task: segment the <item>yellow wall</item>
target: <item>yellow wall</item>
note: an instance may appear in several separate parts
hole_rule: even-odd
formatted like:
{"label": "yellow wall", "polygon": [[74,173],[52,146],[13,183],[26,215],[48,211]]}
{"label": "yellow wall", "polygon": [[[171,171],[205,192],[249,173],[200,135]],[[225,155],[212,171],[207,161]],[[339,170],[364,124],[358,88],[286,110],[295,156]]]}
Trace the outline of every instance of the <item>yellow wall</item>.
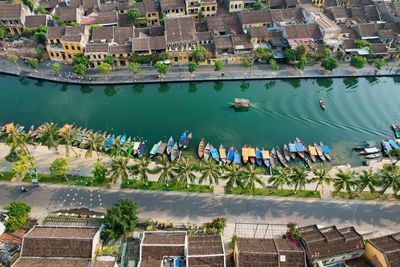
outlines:
{"label": "yellow wall", "polygon": [[62,42],[62,46],[65,52],[68,53],[74,54],[77,53],[82,53],[83,51],[83,50],[80,45],[80,43],[70,42]]}
{"label": "yellow wall", "polygon": [[[381,264],[376,266],[378,267],[388,267],[384,255],[377,249],[367,241],[365,244],[365,251],[363,256],[369,263],[379,264]],[[376,262],[377,260],[378,262],[378,263]]]}

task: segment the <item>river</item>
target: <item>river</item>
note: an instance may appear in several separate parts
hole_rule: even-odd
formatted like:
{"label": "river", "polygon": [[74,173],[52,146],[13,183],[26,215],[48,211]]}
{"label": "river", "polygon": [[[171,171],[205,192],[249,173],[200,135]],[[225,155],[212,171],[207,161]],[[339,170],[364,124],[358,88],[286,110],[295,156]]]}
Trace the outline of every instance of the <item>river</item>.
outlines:
{"label": "river", "polygon": [[[120,134],[144,137],[149,145],[171,135],[178,139],[183,130],[191,130],[195,136],[191,148],[194,152],[198,142],[202,137],[216,145],[222,143],[227,147],[234,145],[240,148],[244,143],[263,148],[270,148],[288,142],[298,136],[306,143],[322,141],[332,147],[334,163],[360,164],[360,158],[351,152],[352,144],[365,140],[378,140],[393,136],[390,125],[400,120],[400,97],[399,78],[385,78],[305,79],[233,82],[180,83],[112,86],[81,86],[60,84],[2,75],[0,79],[0,123],[15,121],[26,126],[51,121],[59,124],[70,123],[98,130],[107,130]],[[250,99],[255,107],[246,112],[236,112],[227,105],[236,97]],[[325,111],[319,107],[320,96],[326,101],[327,107]]]}

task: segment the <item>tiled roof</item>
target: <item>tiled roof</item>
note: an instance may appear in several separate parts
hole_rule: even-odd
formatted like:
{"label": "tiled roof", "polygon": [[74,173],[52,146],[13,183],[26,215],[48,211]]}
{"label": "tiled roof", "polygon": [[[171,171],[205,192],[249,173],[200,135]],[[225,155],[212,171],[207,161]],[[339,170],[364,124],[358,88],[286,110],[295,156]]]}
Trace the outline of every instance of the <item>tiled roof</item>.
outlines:
{"label": "tiled roof", "polygon": [[22,5],[23,4],[15,4],[0,2],[0,18],[4,18],[19,19],[21,15]]}
{"label": "tiled roof", "polygon": [[138,2],[134,3],[134,7],[138,8],[140,11],[142,15],[145,15],[147,13],[153,13],[158,12],[157,5],[156,7],[156,2],[153,0],[143,0],[142,2]]}
{"label": "tiled roof", "polygon": [[164,50],[166,49],[166,45],[165,38],[164,36],[154,36],[149,38],[150,46],[151,50]]}
{"label": "tiled roof", "polygon": [[117,10],[117,3],[101,3],[99,7],[99,11],[102,12],[108,12]]}
{"label": "tiled roof", "polygon": [[301,24],[297,25],[292,25],[284,26],[284,29],[287,35],[288,40],[289,39],[313,39],[315,40],[322,39],[322,37],[321,33],[317,24]]}
{"label": "tiled roof", "polygon": [[364,10],[366,17],[368,21],[373,22],[380,21],[380,16],[378,11],[375,5],[366,5],[365,7],[364,5]]}
{"label": "tiled roof", "polygon": [[328,11],[332,13],[334,19],[340,19],[347,18],[347,13],[345,8],[341,6],[340,6],[329,7]]}
{"label": "tiled roof", "polygon": [[271,12],[267,11],[244,11],[240,13],[241,20],[243,24],[266,24],[271,23],[273,22],[271,14]]}
{"label": "tiled roof", "polygon": [[177,9],[185,9],[185,4],[184,0],[161,0],[160,2],[161,10]]}
{"label": "tiled roof", "polygon": [[188,260],[188,265],[192,267],[204,267],[208,266],[217,267],[221,267],[225,266],[224,257],[222,256],[214,256],[210,257],[201,257],[191,258],[191,256]]}
{"label": "tiled roof", "polygon": [[95,236],[98,231],[98,229],[94,228],[83,228],[61,227],[46,227],[36,226],[24,237],[35,238],[72,238],[87,239],[91,239]]}
{"label": "tiled roof", "polygon": [[371,267],[371,265],[362,258],[355,258],[357,259],[353,259],[345,262],[348,267]]}
{"label": "tiled roof", "polygon": [[221,236],[217,235],[206,235],[204,236],[189,236],[188,239],[188,252],[189,256],[200,255],[215,255],[224,254],[223,248],[223,244],[221,238]]}
{"label": "tiled roof", "polygon": [[130,44],[123,44],[121,45],[113,45],[109,47],[110,53],[113,54],[130,54],[132,52],[132,48]]}
{"label": "tiled roof", "polygon": [[214,41],[216,49],[229,49],[233,48],[233,44],[232,41],[231,36],[215,36],[214,39]]}
{"label": "tiled roof", "polygon": [[287,43],[286,39],[283,37],[283,33],[282,32],[272,31],[268,31],[269,41],[273,46],[283,46],[281,45]]}
{"label": "tiled roof", "polygon": [[108,53],[109,51],[109,44],[107,43],[87,43],[85,49],[85,54],[98,53]]}
{"label": "tiled roof", "polygon": [[201,41],[207,41],[212,40],[212,36],[210,32],[198,32],[197,35],[198,40]]}
{"label": "tiled roof", "polygon": [[95,42],[103,40],[107,40],[109,41],[113,39],[114,37],[114,32],[113,27],[96,27],[98,28],[93,28],[92,31],[91,40]]}
{"label": "tiled roof", "polygon": [[122,13],[118,14],[118,26],[122,27],[133,26],[132,22],[129,18],[127,13]]}
{"label": "tiled roof", "polygon": [[359,37],[361,38],[376,37],[378,36],[377,25],[373,23],[368,23],[364,24],[359,24],[357,25],[358,29]]}
{"label": "tiled roof", "polygon": [[56,0],[41,0],[40,2],[39,0],[39,5],[46,9],[52,9],[56,7],[58,3],[58,1]]}
{"label": "tiled roof", "polygon": [[400,261],[400,233],[395,233],[397,234],[394,234],[377,238],[368,240],[368,242],[372,244],[383,253],[384,253],[388,261],[390,267],[394,267],[397,266]]}
{"label": "tiled roof", "polygon": [[239,16],[235,15],[226,15],[222,16],[211,16],[206,18],[206,22],[208,29],[208,30],[216,32],[226,32],[232,34],[238,34],[243,33],[242,26],[242,25],[240,21]]}
{"label": "tiled roof", "polygon": [[183,17],[178,17],[166,18],[164,22],[165,26],[166,44],[178,43],[189,43],[193,42],[197,40],[197,36],[195,28],[194,20],[193,16],[181,16]]}
{"label": "tiled roof", "polygon": [[233,46],[234,44],[235,49],[252,49],[253,47],[252,43],[251,43],[249,35],[245,34],[240,34],[238,35],[231,35]]}
{"label": "tiled roof", "polygon": [[64,35],[65,31],[65,27],[48,27],[47,33],[46,37],[50,39],[60,38]]}
{"label": "tiled roof", "polygon": [[139,52],[148,51],[150,50],[150,46],[149,37],[144,37],[140,38],[133,38],[132,41],[132,51],[135,52]]}
{"label": "tiled roof", "polygon": [[132,39],[134,32],[134,28],[132,27],[113,27],[114,29],[114,42],[120,44],[124,44],[128,42],[131,37]]}
{"label": "tiled roof", "polygon": [[270,10],[273,21],[278,22],[282,22],[286,21],[291,22],[297,22],[299,23],[304,20],[304,18],[300,8],[288,8],[284,9],[280,9]]}
{"label": "tiled roof", "polygon": [[25,17],[25,27],[30,28],[35,28],[41,26],[47,26],[47,15],[29,15]]}
{"label": "tiled roof", "polygon": [[91,265],[91,260],[89,259],[56,259],[36,258],[19,258],[13,266],[14,267],[28,267],[26,266],[33,267],[69,267],[73,266],[74,267],[90,267]]}
{"label": "tiled roof", "polygon": [[60,17],[61,20],[66,21],[76,21],[77,19],[77,8],[71,7],[56,7],[55,12],[56,15]]}
{"label": "tiled roof", "polygon": [[238,260],[239,266],[279,266],[278,257],[279,257],[278,252],[272,239],[266,239],[238,238],[237,240]]}
{"label": "tiled roof", "polygon": [[394,39],[395,37],[395,36],[392,31],[393,30],[378,30],[378,34],[380,39]]}
{"label": "tiled roof", "polygon": [[97,24],[103,25],[112,24],[117,24],[118,20],[118,15],[117,11],[111,11],[109,12],[100,12],[99,11],[98,16],[95,17],[96,23]]}

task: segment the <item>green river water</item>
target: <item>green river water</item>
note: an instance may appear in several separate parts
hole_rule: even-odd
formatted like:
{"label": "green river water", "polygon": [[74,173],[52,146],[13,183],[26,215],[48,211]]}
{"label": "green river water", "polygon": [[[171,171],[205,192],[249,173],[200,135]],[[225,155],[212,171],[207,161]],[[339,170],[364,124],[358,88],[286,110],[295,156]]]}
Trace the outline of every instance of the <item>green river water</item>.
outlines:
{"label": "green river water", "polygon": [[[148,142],[148,147],[163,138],[172,135],[177,139],[184,130],[193,131],[194,138],[190,148],[195,151],[199,140],[203,137],[216,146],[222,143],[227,147],[234,145],[240,148],[244,143],[263,148],[271,148],[287,142],[298,136],[306,143],[322,141],[332,147],[334,163],[360,164],[360,158],[351,152],[352,144],[365,140],[378,140],[394,136],[389,125],[400,121],[400,78],[366,78],[327,79],[281,80],[269,81],[182,83],[109,86],[87,86],[67,85],[8,76],[0,76],[0,123],[12,121],[20,123],[27,127],[49,121],[55,122],[59,124],[70,123],[98,130],[107,130],[119,134],[144,137]],[[227,106],[235,97],[248,98],[254,104],[254,108],[246,112],[236,112]],[[327,108],[324,112],[319,106],[320,97],[326,100]]]}

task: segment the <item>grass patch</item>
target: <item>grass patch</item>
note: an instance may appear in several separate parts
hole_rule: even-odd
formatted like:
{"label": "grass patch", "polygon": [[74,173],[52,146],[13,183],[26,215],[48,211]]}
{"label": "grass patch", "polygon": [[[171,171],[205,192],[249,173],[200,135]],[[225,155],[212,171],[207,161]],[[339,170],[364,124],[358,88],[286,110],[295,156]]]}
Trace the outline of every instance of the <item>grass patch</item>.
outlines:
{"label": "grass patch", "polygon": [[332,194],[335,199],[347,199],[366,200],[374,200],[391,201],[400,200],[400,199],[395,196],[392,194],[383,194],[368,192],[363,192],[358,195],[354,193],[354,194],[351,195],[347,192],[335,192]]}
{"label": "grass patch", "polygon": [[[63,184],[67,185],[88,186],[98,186],[100,187],[108,185],[110,182],[109,180],[101,181],[96,180],[94,177],[78,176],[80,177],[71,177],[67,176],[67,177],[52,176],[48,174],[39,174],[39,183],[48,183]],[[24,182],[31,182],[32,178],[28,176],[23,179]]]}
{"label": "grass patch", "polygon": [[190,183],[188,188],[187,186],[178,184],[174,183],[170,183],[167,187],[167,184],[163,183],[159,184],[156,182],[152,181],[148,181],[148,183],[147,184],[139,182],[133,181],[126,181],[122,183],[121,188],[140,189],[150,190],[171,191],[191,192],[208,193],[213,193],[213,187],[210,188],[209,186],[205,185],[191,184]]}
{"label": "grass patch", "polygon": [[[269,196],[290,197],[294,197],[315,198],[320,198],[320,192],[318,191],[304,190],[298,190],[296,193],[294,190],[290,189],[282,189],[260,188],[256,188],[255,191],[254,195],[259,196]],[[252,191],[248,189],[237,188],[233,188],[229,189],[225,187],[225,193],[228,194],[249,195],[253,195]]]}
{"label": "grass patch", "polygon": [[12,179],[15,175],[15,173],[11,172],[0,172],[0,181],[11,181]]}

